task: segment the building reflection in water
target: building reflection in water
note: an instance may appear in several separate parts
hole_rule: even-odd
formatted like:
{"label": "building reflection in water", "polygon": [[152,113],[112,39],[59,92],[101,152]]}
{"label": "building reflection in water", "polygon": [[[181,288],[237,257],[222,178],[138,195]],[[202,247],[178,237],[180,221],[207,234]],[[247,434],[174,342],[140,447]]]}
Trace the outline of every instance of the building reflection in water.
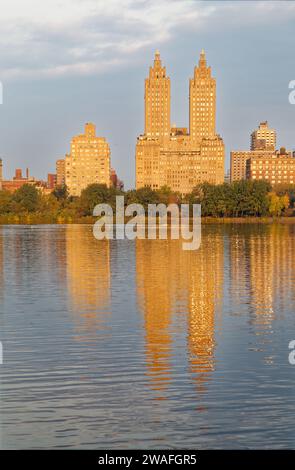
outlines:
{"label": "building reflection in water", "polygon": [[215,367],[215,359],[214,352],[215,344],[214,333],[216,328],[217,316],[220,312],[222,299],[224,254],[223,239],[217,231],[216,233],[208,233],[206,238],[203,237],[201,248],[196,252],[192,252],[191,259],[189,286],[189,335],[190,365],[198,386],[198,392],[200,393],[206,390],[205,385]]}
{"label": "building reflection in water", "polygon": [[[239,292],[240,299],[248,301],[252,307],[251,324],[270,326],[280,310],[283,310],[288,299],[287,293],[293,291],[292,286],[294,279],[295,268],[294,257],[295,243],[293,226],[274,224],[272,225],[257,225],[254,230],[253,224],[249,227],[249,231],[245,230],[230,235],[231,296]],[[249,294],[246,300],[246,293]]]}
{"label": "building reflection in water", "polygon": [[252,292],[252,304],[255,310],[255,315],[253,322],[259,324],[270,325],[276,316],[285,306],[287,299],[287,292],[292,291],[292,279],[294,279],[294,236],[287,225],[273,225],[268,227],[264,234],[259,237],[250,236],[250,263],[251,269],[250,273]]}
{"label": "building reflection in water", "polygon": [[2,301],[4,292],[4,240],[3,227],[0,227],[0,301]]}
{"label": "building reflection in water", "polygon": [[[237,312],[242,312],[245,301],[250,307],[250,321],[256,341],[252,349],[263,351],[266,350],[266,345],[272,342],[273,322],[280,317],[280,312],[285,311],[288,303],[293,304],[295,300],[290,298],[288,293],[294,292],[295,266],[294,258],[295,250],[294,225],[273,224],[265,225],[250,226],[238,231],[230,236],[230,249],[231,257],[230,261],[231,271],[231,296],[239,293],[240,299],[232,297],[233,303],[237,304]],[[273,355],[269,355],[265,357],[265,363],[273,363]]]}
{"label": "building reflection in water", "polygon": [[181,240],[136,240],[136,257],[137,287],[139,304],[144,316],[147,370],[153,389],[159,391],[158,398],[164,398],[164,392],[172,381],[172,363],[175,359],[172,355],[173,344],[182,333],[182,327],[176,321],[182,311],[182,322],[186,329],[189,367],[196,383],[198,392],[202,392],[214,368],[215,361],[214,356],[214,332],[217,308],[220,303],[223,283],[223,238],[211,229],[211,233],[202,240],[201,249],[194,251],[183,251]]}
{"label": "building reflection in water", "polygon": [[96,240],[92,232],[92,226],[78,225],[73,226],[69,225],[66,228],[67,277],[70,300],[71,310],[76,314],[75,318],[78,323],[80,332],[86,331],[91,332],[95,335],[97,328],[103,328],[106,315],[110,314],[110,249],[109,240]]}

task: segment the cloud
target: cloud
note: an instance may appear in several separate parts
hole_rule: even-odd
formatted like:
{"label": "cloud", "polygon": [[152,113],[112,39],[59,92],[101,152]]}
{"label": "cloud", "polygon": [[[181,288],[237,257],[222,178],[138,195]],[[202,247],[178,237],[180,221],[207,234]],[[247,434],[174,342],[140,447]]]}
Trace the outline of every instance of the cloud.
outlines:
{"label": "cloud", "polygon": [[295,16],[295,5],[291,2],[215,2],[188,0],[54,0],[47,2],[36,0],[9,0],[1,10],[0,26],[2,31],[0,49],[0,79],[21,79],[38,77],[100,73],[110,68],[127,64],[140,58],[142,51],[152,47],[155,49],[174,38],[180,31],[201,30],[209,25],[216,28],[237,27],[242,23],[274,21]]}

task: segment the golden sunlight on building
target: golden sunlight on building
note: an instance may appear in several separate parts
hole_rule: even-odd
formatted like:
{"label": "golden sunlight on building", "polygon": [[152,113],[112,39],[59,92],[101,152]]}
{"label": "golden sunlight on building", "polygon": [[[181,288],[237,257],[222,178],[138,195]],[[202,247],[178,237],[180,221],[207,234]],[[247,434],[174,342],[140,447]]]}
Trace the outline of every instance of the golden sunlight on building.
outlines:
{"label": "golden sunlight on building", "polygon": [[158,50],[155,55],[154,64],[149,71],[149,76],[145,81],[145,133],[138,137],[136,148],[136,188],[149,187],[156,190],[166,186],[183,194],[188,193],[199,183],[206,181],[215,184],[223,183],[224,177],[224,146],[222,138],[215,133],[216,95],[216,81],[211,75],[211,68],[207,66],[204,50],[201,53],[199,63],[194,70],[194,76],[190,81],[189,115],[190,129],[175,127],[170,125],[170,78],[166,76],[166,69],[162,65]]}
{"label": "golden sunlight on building", "polygon": [[260,123],[258,129],[254,130],[251,135],[251,147],[250,145],[251,150],[270,150],[274,151],[276,147],[276,130],[269,128],[267,120]]}
{"label": "golden sunlight on building", "polygon": [[70,154],[65,156],[65,182],[68,188],[70,195],[79,196],[82,190],[91,184],[95,183],[104,184],[108,187],[110,186],[110,148],[104,137],[96,137],[95,125],[88,122],[85,126],[85,133],[72,138]]}
{"label": "golden sunlight on building", "polygon": [[56,161],[56,184],[59,186],[63,186],[65,183],[65,159],[60,159]]}
{"label": "golden sunlight on building", "polygon": [[231,151],[230,156],[230,178],[231,182],[248,179],[251,180],[263,180],[267,181],[273,186],[283,184],[295,184],[295,156],[293,151],[287,151],[283,146],[279,150],[275,150],[276,140],[276,131],[268,127],[267,121],[259,124],[258,129],[254,130],[251,135],[251,150],[245,151]]}

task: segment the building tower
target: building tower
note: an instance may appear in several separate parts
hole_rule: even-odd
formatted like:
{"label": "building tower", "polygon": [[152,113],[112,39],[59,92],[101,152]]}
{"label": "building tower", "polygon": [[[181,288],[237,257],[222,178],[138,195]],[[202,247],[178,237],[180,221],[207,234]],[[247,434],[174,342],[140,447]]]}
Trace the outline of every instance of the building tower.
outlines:
{"label": "building tower", "polygon": [[216,184],[221,184],[224,180],[224,146],[222,138],[215,131],[215,79],[211,77],[211,69],[206,64],[205,54],[202,50],[200,57],[199,66],[195,68],[194,78],[190,80],[190,133],[183,127],[170,126],[170,80],[166,75],[165,68],[161,66],[160,54],[156,52],[154,66],[150,68],[149,78],[145,82],[145,133],[137,137],[136,152],[136,188],[149,187],[156,191],[167,185],[171,190],[184,194],[191,192],[196,185],[205,182]]}
{"label": "building tower", "polygon": [[57,186],[61,186],[65,185],[65,159],[58,159],[56,162],[56,182]]}
{"label": "building tower", "polygon": [[198,142],[205,138],[213,138],[215,134],[216,95],[216,81],[211,75],[211,67],[207,67],[205,53],[202,49],[200,56],[199,65],[194,68],[194,76],[189,83],[189,116],[190,136],[193,141]]}
{"label": "building tower", "polygon": [[155,52],[154,66],[149,68],[149,78],[145,79],[145,135],[158,138],[169,137],[170,133],[170,78],[166,76],[166,68],[162,66],[159,50]]}
{"label": "building tower", "polygon": [[268,128],[268,123],[269,122],[265,121],[260,123],[258,129],[254,130],[251,135],[251,150],[275,150],[276,146],[276,130]]}
{"label": "building tower", "polygon": [[85,124],[85,133],[73,137],[71,143],[71,149],[70,154],[65,156],[65,182],[71,196],[79,196],[82,190],[86,188],[88,185],[96,183],[101,184],[105,184],[108,188],[110,185],[110,148],[105,138],[96,136],[95,124],[90,123]]}

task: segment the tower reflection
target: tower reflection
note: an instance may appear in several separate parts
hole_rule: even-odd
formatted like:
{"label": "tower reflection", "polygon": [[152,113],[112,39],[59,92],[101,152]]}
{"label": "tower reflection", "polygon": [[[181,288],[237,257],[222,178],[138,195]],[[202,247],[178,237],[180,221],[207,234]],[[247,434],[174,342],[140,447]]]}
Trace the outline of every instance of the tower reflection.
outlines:
{"label": "tower reflection", "polygon": [[202,241],[200,250],[194,251],[182,251],[182,240],[136,240],[136,265],[138,301],[144,316],[147,373],[153,389],[159,392],[158,398],[165,398],[164,392],[174,379],[173,372],[177,358],[172,357],[173,344],[186,330],[187,340],[187,348],[189,368],[197,385],[198,392],[202,392],[206,388],[205,384],[214,368],[214,349],[215,345],[214,334],[217,308],[220,302],[223,283],[223,241],[216,230],[210,229],[210,234]]}
{"label": "tower reflection", "polygon": [[217,315],[220,311],[223,285],[223,273],[224,255],[223,240],[216,230],[203,239],[201,249],[192,253],[189,286],[188,330],[188,342],[190,354],[190,367],[197,384],[197,389],[200,394],[206,390],[205,385],[215,368],[215,358],[214,354],[215,346],[215,331],[217,320]]}
{"label": "tower reflection", "polygon": [[91,226],[78,225],[74,226],[68,225],[66,229],[67,276],[68,288],[71,306],[76,315],[75,317],[79,324],[81,329],[92,330],[95,334],[95,329],[102,326],[106,314],[110,314],[110,249],[109,240],[96,240],[93,235]]}
{"label": "tower reflection", "polygon": [[0,227],[0,300],[2,300],[4,291],[4,246],[3,229],[4,228]]}

